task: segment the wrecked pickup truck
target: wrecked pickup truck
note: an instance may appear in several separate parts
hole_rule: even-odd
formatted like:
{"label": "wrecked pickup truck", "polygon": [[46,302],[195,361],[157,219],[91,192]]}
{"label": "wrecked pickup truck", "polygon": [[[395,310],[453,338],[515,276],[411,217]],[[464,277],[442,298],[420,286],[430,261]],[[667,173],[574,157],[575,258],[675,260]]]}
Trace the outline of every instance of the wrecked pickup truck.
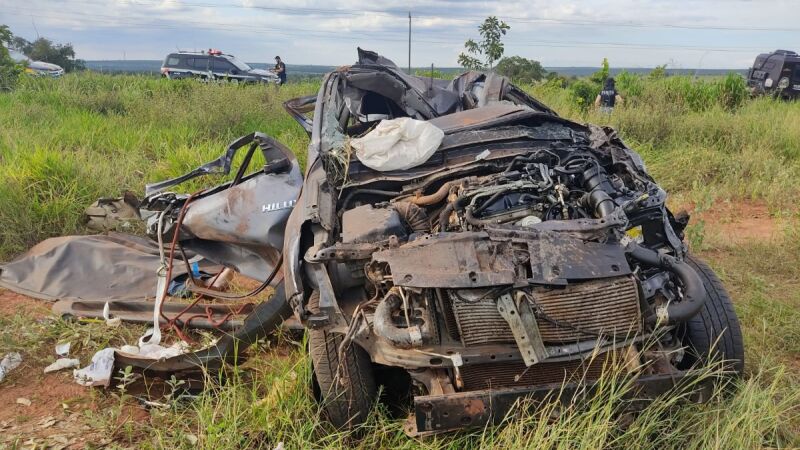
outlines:
{"label": "wrecked pickup truck", "polygon": [[[731,374],[741,374],[744,363],[742,336],[730,299],[712,269],[688,253],[683,237],[689,216],[668,211],[665,191],[649,176],[640,157],[607,128],[579,124],[563,118],[500,76],[469,71],[451,81],[408,76],[381,55],[359,49],[359,62],[327,74],[317,95],[288,101],[284,106],[311,137],[304,180],[292,155],[277,142],[256,133],[237,145],[253,143],[245,161],[260,147],[268,162],[264,169],[246,176],[243,165],[233,182],[196,197],[168,198],[163,190],[177,181],[149,187],[148,208],[161,211],[151,228],[166,237],[177,222],[181,240],[190,250],[269,283],[282,279],[276,294],[245,321],[245,333],[256,333],[291,313],[307,328],[316,393],[333,425],[350,428],[363,422],[377,400],[381,384],[411,400],[410,434],[424,434],[499,422],[517,399],[575,390],[580,382],[590,384],[602,375],[605,358],[619,354],[636,373],[637,393],[654,396],[691,375],[693,366],[713,358],[728,361]],[[408,169],[378,170],[364,165],[354,147],[381,123],[411,119],[442,131],[434,153]],[[197,176],[230,164],[231,153],[187,176]]]}

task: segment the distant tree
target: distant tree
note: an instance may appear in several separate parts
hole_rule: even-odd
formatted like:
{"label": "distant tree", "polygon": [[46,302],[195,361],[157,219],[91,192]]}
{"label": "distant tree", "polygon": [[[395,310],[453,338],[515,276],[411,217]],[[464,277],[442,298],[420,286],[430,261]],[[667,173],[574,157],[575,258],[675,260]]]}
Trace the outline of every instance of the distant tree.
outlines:
{"label": "distant tree", "polygon": [[544,78],[547,72],[541,65],[540,62],[518,56],[513,56],[500,59],[496,67],[496,71],[500,74],[508,77],[517,82],[530,83],[538,81]]}
{"label": "distant tree", "polygon": [[593,83],[598,85],[598,88],[601,88],[605,81],[610,75],[610,66],[607,58],[604,58],[601,65],[601,69],[597,71],[590,75],[589,80]]}
{"label": "distant tree", "polygon": [[659,65],[654,68],[648,75],[649,80],[650,79],[661,79],[666,77],[667,75],[666,70],[667,64],[662,64],[664,65]]}
{"label": "distant tree", "polygon": [[546,73],[546,79],[548,85],[560,88],[565,88],[569,85],[571,80],[555,71],[551,71]]}
{"label": "distant tree", "polygon": [[75,52],[72,44],[55,44],[51,40],[41,37],[32,42],[28,41],[21,37],[14,37],[11,43],[12,46],[32,60],[42,61],[58,65],[65,69],[67,72],[85,69],[85,61],[75,58]]}
{"label": "distant tree", "polygon": [[10,47],[22,53],[27,55],[32,49],[32,43],[19,36],[13,36],[13,39],[11,40]]}
{"label": "distant tree", "polygon": [[464,45],[466,52],[462,52],[458,57],[458,62],[462,67],[473,70],[479,70],[487,68],[491,69],[495,61],[497,61],[503,56],[504,50],[504,46],[501,40],[510,28],[506,23],[500,20],[495,16],[489,16],[478,28],[481,38],[481,42],[476,42],[472,39],[468,39]]}
{"label": "distant tree", "polygon": [[15,85],[22,70],[18,63],[11,58],[7,46],[9,46],[13,39],[13,35],[7,25],[0,25],[0,90],[10,89]]}

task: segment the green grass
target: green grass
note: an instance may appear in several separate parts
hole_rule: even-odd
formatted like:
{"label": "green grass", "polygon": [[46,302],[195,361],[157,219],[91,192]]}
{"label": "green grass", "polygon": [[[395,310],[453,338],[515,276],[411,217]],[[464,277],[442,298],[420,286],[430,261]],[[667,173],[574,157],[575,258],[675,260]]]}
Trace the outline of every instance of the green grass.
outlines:
{"label": "green grass", "polygon": [[7,258],[50,236],[80,232],[79,218],[83,209],[101,196],[119,195],[125,188],[137,193],[143,192],[144,184],[180,174],[220,155],[231,140],[255,130],[266,132],[287,145],[303,160],[307,141],[305,134],[283,110],[281,105],[286,99],[316,91],[315,83],[292,84],[280,89],[262,86],[207,85],[194,82],[172,82],[147,77],[82,74],[67,76],[60,80],[28,79],[13,93],[0,95],[0,245],[0,259]]}
{"label": "green grass", "polygon": [[[321,419],[309,387],[311,374],[304,344],[285,339],[260,345],[245,366],[233,370],[194,400],[169,399],[167,409],[150,409],[148,421],[117,424],[125,406],[133,404],[128,391],[111,390],[111,407],[85,414],[91,429],[111,434],[117,445],[146,448],[273,448],[281,441],[288,448],[420,448],[433,449],[490,448],[748,448],[800,446],[800,282],[800,230],[791,225],[777,241],[736,243],[714,234],[713,222],[691,227],[691,243],[714,266],[733,295],[745,335],[748,375],[725,395],[718,393],[708,404],[696,405],[661,399],[633,420],[617,414],[626,384],[609,382],[598,395],[555,413],[552,406],[514,412],[505,426],[421,440],[405,438],[401,423],[380,409],[371,417],[360,437],[331,430]],[[15,92],[0,94],[0,261],[7,260],[47,237],[85,232],[79,221],[82,210],[100,196],[115,195],[126,189],[142,193],[144,184],[179,174],[218,156],[232,139],[258,129],[286,143],[302,160],[308,142],[304,132],[281,110],[284,99],[316,92],[319,83],[311,81],[280,88],[175,82],[136,76],[88,74],[69,75],[60,80],[26,79]],[[674,196],[705,209],[720,200],[756,200],[766,202],[777,215],[796,217],[795,199],[800,192],[800,103],[786,103],[765,99],[751,100],[732,110],[722,103],[693,100],[685,79],[628,81],[634,92],[610,117],[580,107],[567,90],[547,85],[528,87],[529,91],[568,118],[615,126],[628,144],[641,152],[653,176]],[[0,354],[19,350],[36,367],[50,363],[52,344],[70,337],[85,362],[98,347],[132,341],[142,330],[132,326],[110,331],[101,324],[74,324],[58,320],[37,320],[24,312],[0,319]]]}

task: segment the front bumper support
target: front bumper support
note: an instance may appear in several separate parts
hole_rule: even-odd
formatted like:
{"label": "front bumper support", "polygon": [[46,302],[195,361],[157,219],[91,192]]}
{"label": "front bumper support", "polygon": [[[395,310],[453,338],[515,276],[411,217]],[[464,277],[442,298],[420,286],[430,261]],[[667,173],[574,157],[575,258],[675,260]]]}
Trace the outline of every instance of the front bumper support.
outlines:
{"label": "front bumper support", "polygon": [[[597,382],[554,384],[523,387],[470,391],[451,394],[420,396],[414,398],[414,409],[406,431],[413,435],[423,435],[467,428],[478,427],[501,422],[517,401],[523,399],[542,401],[558,397],[559,401],[568,402],[577,395],[590,396],[596,391]],[[628,395],[632,410],[642,409],[650,400],[667,392],[677,386],[691,386],[691,400],[701,402],[709,397],[712,387],[710,378],[688,372],[642,376],[635,380],[633,387]]]}

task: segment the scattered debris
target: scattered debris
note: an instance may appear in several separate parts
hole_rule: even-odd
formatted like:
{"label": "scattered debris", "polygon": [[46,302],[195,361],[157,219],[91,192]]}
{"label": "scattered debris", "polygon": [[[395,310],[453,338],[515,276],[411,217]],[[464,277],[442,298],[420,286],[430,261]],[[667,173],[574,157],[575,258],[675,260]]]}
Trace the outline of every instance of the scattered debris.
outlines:
{"label": "scattered debris", "polygon": [[38,428],[42,429],[49,428],[56,424],[58,420],[52,416],[47,416],[40,420],[37,424]]}
{"label": "scattered debris", "polygon": [[65,358],[60,358],[48,366],[44,369],[44,373],[49,373],[65,369],[72,368],[77,368],[81,365],[79,359]]}
{"label": "scattered debris", "polygon": [[22,357],[19,353],[15,352],[11,352],[6,354],[0,363],[0,382],[2,382],[8,373],[15,369],[20,365],[22,361]]}
{"label": "scattered debris", "polygon": [[84,386],[108,386],[110,382],[114,365],[114,348],[107,348],[97,352],[93,357],[90,365],[82,369],[77,369],[73,371],[74,378],[77,383]]}
{"label": "scattered debris", "polygon": [[71,342],[67,341],[68,342],[64,342],[58,343],[55,347],[55,352],[57,356],[62,357],[67,357],[69,354],[71,346]]}
{"label": "scattered debris", "polygon": [[117,327],[122,323],[121,317],[111,317],[110,312],[109,303],[105,302],[103,309],[103,317],[107,326],[112,328]]}
{"label": "scattered debris", "polygon": [[133,228],[137,222],[140,223],[142,219],[139,213],[139,201],[132,192],[126,191],[122,197],[112,198],[100,198],[85,210],[84,215],[84,222],[87,228],[91,230],[103,232],[110,230],[124,229],[128,230]]}
{"label": "scattered debris", "polygon": [[30,399],[22,397],[16,399],[16,403],[28,407],[26,406],[31,406],[32,403]]}

